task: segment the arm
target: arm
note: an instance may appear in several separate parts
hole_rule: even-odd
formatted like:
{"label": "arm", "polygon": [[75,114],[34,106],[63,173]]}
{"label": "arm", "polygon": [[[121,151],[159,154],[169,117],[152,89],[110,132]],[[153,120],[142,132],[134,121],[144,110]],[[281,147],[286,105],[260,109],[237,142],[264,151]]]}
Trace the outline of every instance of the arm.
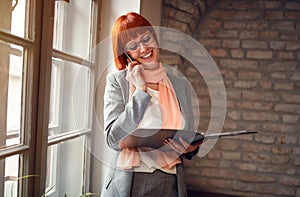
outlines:
{"label": "arm", "polygon": [[131,98],[126,104],[126,102],[128,99],[124,97],[130,94],[125,94],[128,90],[124,84],[128,82],[123,77],[118,78],[112,73],[107,76],[106,85],[104,96],[104,132],[105,130],[107,144],[112,148],[116,150],[120,150],[119,141],[124,137],[135,130],[138,126],[139,122],[141,119],[151,98],[151,96],[143,91],[142,90],[136,89]]}

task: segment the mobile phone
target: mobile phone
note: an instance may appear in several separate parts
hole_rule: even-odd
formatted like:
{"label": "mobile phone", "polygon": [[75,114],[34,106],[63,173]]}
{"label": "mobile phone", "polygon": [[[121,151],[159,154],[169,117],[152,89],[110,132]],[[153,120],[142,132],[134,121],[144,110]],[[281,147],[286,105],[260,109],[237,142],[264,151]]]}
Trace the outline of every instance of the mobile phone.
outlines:
{"label": "mobile phone", "polygon": [[128,58],[130,62],[133,62],[133,60],[127,53],[126,51],[125,53],[126,57]]}

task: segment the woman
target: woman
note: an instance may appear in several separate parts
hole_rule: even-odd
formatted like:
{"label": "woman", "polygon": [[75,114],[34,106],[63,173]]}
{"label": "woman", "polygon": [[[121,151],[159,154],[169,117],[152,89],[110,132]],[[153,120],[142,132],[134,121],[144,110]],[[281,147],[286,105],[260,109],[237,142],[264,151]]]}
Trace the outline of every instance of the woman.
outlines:
{"label": "woman", "polygon": [[155,149],[148,147],[130,148],[126,148],[121,149],[119,143],[122,138],[139,128],[158,129],[170,129],[194,131],[193,122],[190,86],[186,79],[169,73],[165,69],[163,65],[159,62],[159,55],[158,40],[155,32],[152,26],[145,18],[138,14],[131,12],[118,18],[113,27],[112,33],[113,37],[112,41],[116,67],[119,71],[108,74],[104,98],[104,118],[106,139],[109,146],[115,150],[117,150],[115,160],[116,166],[112,167],[105,182],[102,192],[102,196],[173,196],[187,196],[186,188],[182,166],[182,156],[191,159],[198,151],[201,142],[190,146],[183,138],[178,141],[169,138],[164,141],[165,146],[159,149]]}

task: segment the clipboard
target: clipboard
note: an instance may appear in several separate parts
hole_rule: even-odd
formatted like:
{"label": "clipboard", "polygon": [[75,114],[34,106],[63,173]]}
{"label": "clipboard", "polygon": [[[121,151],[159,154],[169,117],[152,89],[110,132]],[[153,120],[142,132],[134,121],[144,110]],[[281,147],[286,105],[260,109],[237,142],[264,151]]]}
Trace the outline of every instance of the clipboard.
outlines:
{"label": "clipboard", "polygon": [[202,140],[207,139],[219,138],[231,136],[250,134],[254,134],[258,132],[252,131],[244,131],[246,130],[221,133],[216,133],[204,135],[203,133],[198,132],[194,132],[182,130],[162,129],[139,129],[121,139],[119,143],[120,148],[131,148],[146,147],[159,148],[164,146],[164,145],[163,141],[168,138],[170,138],[174,139],[178,141],[180,137],[184,139],[190,144],[194,144]]}

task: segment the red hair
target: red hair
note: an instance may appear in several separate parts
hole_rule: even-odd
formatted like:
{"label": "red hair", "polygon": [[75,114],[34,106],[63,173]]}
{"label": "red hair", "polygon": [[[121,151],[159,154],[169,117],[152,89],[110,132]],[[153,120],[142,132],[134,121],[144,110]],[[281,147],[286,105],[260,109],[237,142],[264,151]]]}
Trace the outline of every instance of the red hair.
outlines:
{"label": "red hair", "polygon": [[126,52],[124,48],[125,44],[131,40],[136,38],[139,34],[143,34],[144,32],[149,31],[153,36],[156,42],[157,43],[158,43],[157,36],[152,26],[149,21],[142,16],[136,13],[132,12],[128,13],[128,14],[120,16],[115,22],[112,29],[112,44],[114,56],[115,65],[118,70],[122,70],[125,69],[128,62],[125,53]]}

